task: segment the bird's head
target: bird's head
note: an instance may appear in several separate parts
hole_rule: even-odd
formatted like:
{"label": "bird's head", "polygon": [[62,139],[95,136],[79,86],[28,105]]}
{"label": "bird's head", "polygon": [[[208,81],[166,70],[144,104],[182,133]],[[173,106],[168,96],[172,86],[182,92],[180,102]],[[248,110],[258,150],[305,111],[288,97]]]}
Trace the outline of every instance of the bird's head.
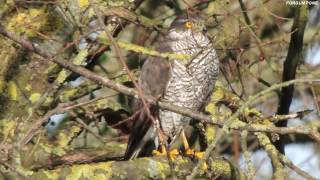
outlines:
{"label": "bird's head", "polygon": [[199,16],[193,15],[189,14],[191,15],[181,15],[176,18],[172,23],[170,29],[170,31],[183,32],[193,32],[191,33],[205,32],[206,30],[206,26],[205,28],[204,22]]}
{"label": "bird's head", "polygon": [[168,33],[167,38],[171,40],[170,42],[175,42],[170,44],[175,51],[183,50],[181,51],[187,51],[189,52],[184,52],[182,53],[190,54],[197,53],[198,50],[201,50],[200,46],[203,47],[207,46],[210,42],[209,38],[208,37],[205,32],[206,32],[206,28],[203,20],[198,16],[189,14],[190,15],[181,15],[176,18],[172,23]]}

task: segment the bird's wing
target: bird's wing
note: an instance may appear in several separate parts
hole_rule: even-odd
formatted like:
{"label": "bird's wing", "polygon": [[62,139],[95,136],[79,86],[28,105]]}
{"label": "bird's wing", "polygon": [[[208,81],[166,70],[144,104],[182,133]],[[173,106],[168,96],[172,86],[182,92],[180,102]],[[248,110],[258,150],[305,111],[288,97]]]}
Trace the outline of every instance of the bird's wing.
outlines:
{"label": "bird's wing", "polygon": [[151,57],[147,59],[142,68],[139,80],[139,84],[141,88],[145,95],[149,95],[151,96],[158,97],[163,95],[170,77],[170,65],[169,61],[163,58],[157,57]]}
{"label": "bird's wing", "polygon": [[[141,102],[142,101],[137,101],[135,107],[135,111],[142,110],[138,117],[134,119],[133,125],[129,139],[127,149],[125,154],[124,159],[131,159],[135,158],[139,156],[143,156],[151,154],[152,150],[156,147],[155,142],[155,138],[157,135],[153,125],[152,121],[145,110],[140,108],[145,108]],[[166,89],[170,76],[170,65],[169,61],[163,58],[157,57],[149,57],[145,62],[141,70],[139,81],[140,87],[144,95],[154,96],[155,98],[162,97]],[[157,119],[158,115],[158,108],[155,106],[150,106],[151,116],[156,117],[153,119]]]}

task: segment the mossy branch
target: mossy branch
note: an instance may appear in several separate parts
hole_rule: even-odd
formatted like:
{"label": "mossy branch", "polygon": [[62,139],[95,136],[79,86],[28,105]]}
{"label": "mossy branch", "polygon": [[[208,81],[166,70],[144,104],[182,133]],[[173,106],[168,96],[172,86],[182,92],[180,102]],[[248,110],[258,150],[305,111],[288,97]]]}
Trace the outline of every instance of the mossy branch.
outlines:
{"label": "mossy branch", "polygon": [[[127,49],[125,50],[132,51],[138,53],[144,54],[145,55],[156,56],[171,60],[179,60],[183,63],[186,63],[187,61],[190,57],[189,55],[174,53],[165,52],[161,52],[148,48],[131,43],[129,43],[121,41],[116,41],[117,45],[122,49]],[[100,42],[106,45],[110,45],[112,44],[105,35],[100,35],[100,36],[98,39]]]}
{"label": "mossy branch", "polygon": [[270,141],[268,137],[268,136],[263,133],[259,132],[254,133],[258,139],[261,146],[263,146],[266,151],[271,159],[274,170],[274,175],[273,179],[287,179],[288,173],[284,166],[285,165],[290,168],[298,174],[303,177],[310,180],[317,180],[309,174],[293,164],[287,157],[280,153],[279,152],[276,148]]}
{"label": "mossy branch", "polygon": [[[61,158],[56,165],[68,164],[73,166],[56,166],[54,170],[40,169],[36,172],[34,172],[30,178],[35,179],[59,179],[59,174],[63,174],[64,178],[73,177],[73,179],[78,179],[82,177],[92,178],[96,177],[100,177],[100,179],[109,179],[107,178],[116,179],[168,179],[172,177],[170,167],[168,161],[165,156],[161,157],[143,158],[139,158],[132,161],[116,161],[100,162],[105,161],[105,157],[103,155],[97,156],[92,155],[93,150],[90,155],[82,153],[74,154],[72,156]],[[199,171],[198,178],[206,178],[210,179],[218,177],[224,179],[238,179],[238,177],[245,177],[241,172],[236,170],[230,162],[222,159],[211,159],[208,163],[208,167],[210,170],[210,174],[206,173],[202,170]],[[177,178],[182,179],[187,175],[194,166],[195,162],[188,157],[184,157],[178,156],[174,161],[175,166],[174,170]],[[74,161],[78,159],[80,161]]]}

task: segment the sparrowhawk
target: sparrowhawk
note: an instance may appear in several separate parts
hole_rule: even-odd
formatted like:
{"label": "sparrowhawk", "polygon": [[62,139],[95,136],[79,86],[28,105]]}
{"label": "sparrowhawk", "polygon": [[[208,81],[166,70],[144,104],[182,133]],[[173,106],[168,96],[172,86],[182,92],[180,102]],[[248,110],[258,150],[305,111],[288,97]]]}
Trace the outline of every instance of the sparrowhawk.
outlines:
{"label": "sparrowhawk", "polygon": [[[170,60],[160,57],[148,57],[142,67],[139,79],[139,86],[144,94],[158,98],[162,101],[168,102],[178,106],[188,108],[194,111],[200,111],[206,103],[212,92],[219,73],[219,61],[215,50],[211,41],[206,34],[206,28],[203,21],[198,16],[192,15],[183,15],[176,18],[171,25],[168,32],[159,43],[157,50],[160,52],[167,52],[187,55],[189,57],[186,63],[180,60]],[[132,132],[129,138],[127,149],[125,155],[125,159],[131,159],[150,154],[152,150],[158,148],[161,139],[170,145],[180,134],[185,126],[190,122],[191,118],[166,110],[159,109],[157,106],[149,106],[151,114],[148,115],[140,100],[136,104],[136,110],[141,110],[140,114],[133,123]],[[158,129],[155,124],[150,118],[151,115],[157,120],[160,127]],[[158,134],[164,134],[163,139]]]}

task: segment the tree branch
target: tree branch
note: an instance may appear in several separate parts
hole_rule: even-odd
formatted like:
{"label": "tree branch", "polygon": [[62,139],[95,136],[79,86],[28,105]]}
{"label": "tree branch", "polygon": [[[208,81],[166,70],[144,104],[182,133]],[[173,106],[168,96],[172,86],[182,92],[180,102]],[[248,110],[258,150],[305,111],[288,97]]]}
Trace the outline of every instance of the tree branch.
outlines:
{"label": "tree branch", "polygon": [[[295,7],[295,13],[294,22],[292,26],[292,30],[291,38],[287,55],[286,59],[283,65],[283,82],[288,81],[295,79],[296,72],[298,64],[302,61],[302,56],[303,40],[304,32],[307,20],[307,5],[303,5]],[[277,114],[281,115],[288,114],[291,103],[293,97],[294,89],[294,84],[281,88],[281,94],[278,107]],[[280,137],[280,139],[274,143],[277,149],[284,155],[284,137]],[[287,121],[280,121],[276,123],[276,126],[281,127],[287,127]]]}
{"label": "tree branch", "polygon": [[[39,170],[32,175],[30,179],[46,179],[54,177],[58,174],[62,174],[66,177],[73,177],[77,179],[81,177],[81,173],[84,177],[90,170],[90,177],[99,177],[99,179],[108,179],[112,176],[112,179],[168,179],[172,178],[171,170],[166,156],[150,158],[139,158],[133,161],[113,161],[103,162],[99,161],[104,159],[103,155],[99,156],[88,156],[82,153],[71,154],[61,159],[57,159],[53,162],[64,166],[55,166],[55,170]],[[236,170],[230,162],[222,159],[213,159],[208,163],[211,170],[212,174],[207,174],[202,171],[198,177],[212,179],[219,177],[223,179],[236,179],[240,173],[243,178],[245,176],[240,172],[235,172]],[[193,167],[195,162],[193,162],[190,158],[178,156],[175,160],[175,168],[174,170],[178,179],[183,179],[190,171]],[[68,166],[64,164],[68,164],[73,166]],[[93,160],[97,162],[92,163]],[[91,162],[91,164],[87,165]]]}

